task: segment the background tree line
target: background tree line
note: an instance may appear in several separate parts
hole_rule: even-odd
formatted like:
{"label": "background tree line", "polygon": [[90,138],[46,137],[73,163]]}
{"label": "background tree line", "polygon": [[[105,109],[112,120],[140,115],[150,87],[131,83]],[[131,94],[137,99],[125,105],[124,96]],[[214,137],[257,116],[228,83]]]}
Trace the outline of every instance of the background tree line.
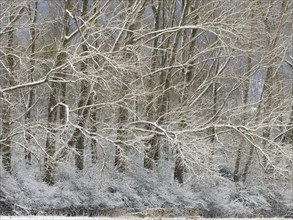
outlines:
{"label": "background tree line", "polygon": [[232,171],[234,182],[245,182],[256,175],[256,169],[267,178],[292,178],[293,162],[293,92],[292,21],[293,5],[291,0],[235,0],[231,1],[217,0],[208,1],[204,0],[129,0],[125,1],[107,0],[78,0],[52,1],[41,0],[9,1],[1,0],[0,5],[0,65],[1,129],[0,142],[2,166],[7,172],[13,173],[17,163],[41,167],[44,182],[54,184],[56,171],[61,163],[70,163],[78,172],[95,165],[99,170],[115,169],[126,174],[132,170],[146,169],[155,172],[163,170],[170,174],[170,179],[183,183],[189,175],[207,176],[219,170],[219,165],[224,164]]}

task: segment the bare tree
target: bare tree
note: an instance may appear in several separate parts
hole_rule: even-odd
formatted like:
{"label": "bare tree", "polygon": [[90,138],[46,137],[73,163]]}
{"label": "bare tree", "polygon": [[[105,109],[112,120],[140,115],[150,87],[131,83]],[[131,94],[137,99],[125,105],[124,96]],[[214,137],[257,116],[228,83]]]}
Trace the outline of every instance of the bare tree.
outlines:
{"label": "bare tree", "polygon": [[[68,0],[64,1],[47,1],[1,2],[0,52],[1,78],[0,82],[1,108],[1,136],[0,141],[3,167],[11,172],[12,142],[16,149],[25,149],[23,156],[28,165],[37,159],[43,168],[43,180],[49,184],[54,184],[58,163],[67,163],[81,172],[88,166],[116,168],[116,171],[126,171],[139,164],[136,169],[144,169],[153,173],[167,170],[171,180],[182,184],[189,175],[207,175],[218,171],[221,161],[229,154],[225,162],[234,173],[234,182],[248,181],[253,167],[271,171],[263,174],[270,179],[275,174],[285,172],[291,174],[288,164],[292,163],[292,73],[292,45],[291,19],[292,3],[287,0],[277,1],[223,0],[205,1],[174,0],[166,1],[129,0],[125,1],[82,1]],[[41,13],[42,7],[46,7],[47,13]]]}
{"label": "bare tree", "polygon": [[[13,3],[9,3],[6,5],[4,3],[4,7],[6,6],[7,12],[7,22],[4,21],[4,24],[8,24],[1,33],[7,33],[7,45],[4,56],[6,61],[1,61],[2,66],[5,68],[5,75],[4,79],[7,88],[8,87],[15,85],[15,70],[16,62],[15,64],[14,39],[14,26],[16,21],[20,18],[23,11],[24,10],[22,5],[18,6]],[[13,105],[12,100],[13,92],[1,93],[2,105],[2,129],[0,137],[0,147],[2,154],[2,164],[6,171],[11,172],[12,167],[11,164],[11,139],[12,121],[11,117]]]}
{"label": "bare tree", "polygon": [[[30,124],[32,120],[32,111],[33,105],[35,101],[35,88],[29,88],[27,102],[26,107],[27,109],[25,115],[25,120],[27,128],[25,136],[26,137],[27,145],[27,149],[25,149],[25,156],[26,162],[27,164],[31,164],[32,156],[30,149],[31,140],[32,136],[30,127],[31,125]],[[36,50],[36,45],[37,31],[35,25],[37,17],[38,11],[38,1],[35,1],[32,8],[30,4],[29,7],[29,18],[31,21],[32,25],[30,28],[31,45],[31,50],[30,71],[29,78],[30,82],[33,82],[34,80],[33,74],[35,70],[35,62],[34,58]]]}

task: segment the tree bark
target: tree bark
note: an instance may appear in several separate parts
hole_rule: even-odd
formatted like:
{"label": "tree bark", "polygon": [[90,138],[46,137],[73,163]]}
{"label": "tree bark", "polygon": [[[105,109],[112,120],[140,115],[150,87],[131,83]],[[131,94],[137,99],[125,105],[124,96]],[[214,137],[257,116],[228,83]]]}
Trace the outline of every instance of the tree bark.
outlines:
{"label": "tree bark", "polygon": [[[127,108],[123,106],[120,106],[118,112],[118,126],[119,126],[117,130],[117,139],[116,144],[117,144],[115,152],[115,166],[118,171],[122,172],[127,170],[127,165],[126,154],[128,150],[128,147],[126,143],[125,144],[127,132],[124,127],[124,126],[127,122],[129,117]],[[123,85],[124,91],[126,91],[128,90],[125,85]]]}
{"label": "tree bark", "polygon": [[[146,142],[146,145],[147,149],[145,150],[144,157],[144,166],[147,170],[148,169],[152,170],[154,166],[154,161],[157,161],[159,157],[159,154],[157,146],[158,144],[157,139],[158,138],[154,137],[152,138]],[[158,66],[158,52],[159,38],[155,38],[153,43],[153,47],[151,65],[151,72],[153,72]],[[155,109],[154,104],[153,95],[149,95],[147,98],[147,102],[146,115],[148,120],[151,121],[156,117],[155,114]],[[154,4],[153,6],[152,4],[152,11],[154,16],[155,26],[155,30],[159,30],[160,20],[160,5],[162,4],[159,4],[157,9]],[[154,85],[153,79],[154,81],[152,74],[147,81],[147,85],[150,90],[150,92],[153,88],[153,83]],[[149,124],[145,126],[147,130],[151,130],[153,128]]]}
{"label": "tree bark", "polygon": [[[27,149],[25,149],[25,158],[26,164],[30,165],[31,164],[31,160],[32,158],[30,149],[31,139],[31,126],[30,124],[32,120],[32,109],[35,97],[35,89],[30,87],[28,95],[28,99],[26,108],[27,110],[25,114],[25,118],[26,126],[27,128],[25,132],[25,136],[27,144]],[[33,14],[30,5],[29,8],[29,14],[31,18],[32,22],[32,27],[30,28],[31,42],[31,54],[30,67],[31,65],[30,72],[30,82],[33,82],[33,74],[35,69],[34,65],[35,65],[34,55],[36,46],[36,31],[35,24],[38,12],[38,1],[35,1],[33,9]]]}
{"label": "tree bark", "polygon": [[[59,83],[53,82],[55,83],[51,83],[51,93],[49,94],[48,113],[48,130],[47,134],[46,147],[45,149],[46,153],[44,161],[44,175],[43,179],[47,184],[52,185],[54,184],[55,162],[53,157],[54,157],[56,149],[56,144],[57,132],[56,127],[58,120],[58,114],[61,125],[65,123],[65,106],[61,105],[57,106],[58,102],[65,103],[66,87],[66,83]],[[69,26],[70,17],[67,11],[72,7],[71,0],[68,0],[64,7],[64,18],[63,31],[63,35],[61,39],[61,43],[63,48],[67,45],[68,41],[65,36],[68,34],[69,29],[68,24]],[[61,51],[57,56],[55,64],[55,67],[60,67],[66,62],[67,56],[66,52]],[[64,79],[64,74],[58,71],[55,75],[56,80]]]}
{"label": "tree bark", "polygon": [[[11,114],[12,107],[10,103],[9,96],[11,95],[10,92],[3,94],[2,121],[2,133],[0,136],[2,141],[0,143],[0,148],[2,151],[2,163],[5,170],[10,173],[12,172],[11,159],[11,139],[10,135],[12,127]],[[8,72],[6,78],[8,86],[12,86],[14,83],[14,67],[15,63],[13,55],[13,51],[14,31],[12,26],[8,30],[8,38],[7,47],[8,45],[7,54],[7,60]],[[14,15],[10,15],[9,20],[11,23],[14,19]]]}

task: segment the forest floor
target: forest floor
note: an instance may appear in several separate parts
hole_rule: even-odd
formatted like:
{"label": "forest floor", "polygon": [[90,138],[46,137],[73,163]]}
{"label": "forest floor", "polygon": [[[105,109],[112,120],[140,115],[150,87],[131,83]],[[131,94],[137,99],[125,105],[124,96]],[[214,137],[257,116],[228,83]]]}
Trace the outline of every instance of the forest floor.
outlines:
{"label": "forest floor", "polygon": [[[202,217],[194,218],[184,217],[170,218],[158,217],[152,218],[148,217],[144,218],[128,217],[119,217],[115,218],[105,217],[71,217],[51,216],[16,216],[12,217],[8,216],[0,216],[0,220],[129,220],[143,220],[141,219],[150,220],[181,220],[196,219],[209,220],[207,219],[220,220],[229,220],[238,219],[236,218],[200,218]],[[259,220],[265,219],[263,218],[241,218],[241,220]],[[264,218],[267,219],[282,220],[289,219],[289,218]]]}
{"label": "forest floor", "polygon": [[[11,175],[0,171],[0,220],[6,220],[8,216],[14,216],[7,219],[42,219],[46,220],[59,219],[79,220],[90,219],[107,220],[111,217],[128,216],[119,219],[150,219],[157,216],[163,216],[170,219],[183,219],[201,216],[206,218],[217,217],[227,218],[232,217],[248,218],[265,217],[269,218],[280,217],[293,218],[293,189],[290,183],[286,184],[279,180],[263,182],[258,179],[253,179],[245,185],[237,184],[229,179],[218,177],[206,179],[192,179],[184,184],[172,183],[168,178],[168,173],[160,173],[134,172],[124,176],[114,171],[105,176],[95,174],[97,169],[89,169],[83,173],[77,173],[69,167],[61,167],[56,176],[56,182],[52,187],[42,182],[41,174],[34,170],[18,168],[18,172]],[[95,218],[80,217],[76,218],[64,218],[59,216],[110,216],[106,218],[99,217]],[[39,217],[16,217],[18,216],[43,216]],[[58,216],[50,218],[46,216]],[[182,216],[186,218],[178,218]]]}

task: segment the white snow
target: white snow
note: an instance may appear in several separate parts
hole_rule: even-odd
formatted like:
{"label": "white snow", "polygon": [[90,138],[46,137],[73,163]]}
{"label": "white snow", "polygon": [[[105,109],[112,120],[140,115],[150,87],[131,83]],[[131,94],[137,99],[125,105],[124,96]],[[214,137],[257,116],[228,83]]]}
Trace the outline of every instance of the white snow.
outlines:
{"label": "white snow", "polygon": [[[185,220],[192,219],[187,217],[171,218],[158,217],[152,218],[148,217],[144,218],[128,217],[119,217],[115,218],[107,217],[73,217],[53,216],[4,216],[0,216],[0,220]],[[202,220],[229,220],[237,220],[237,218],[200,218],[200,217],[197,219]],[[241,220],[263,220],[264,218],[245,218],[241,218]],[[293,218],[269,218],[269,219],[276,220],[288,220]]]}

